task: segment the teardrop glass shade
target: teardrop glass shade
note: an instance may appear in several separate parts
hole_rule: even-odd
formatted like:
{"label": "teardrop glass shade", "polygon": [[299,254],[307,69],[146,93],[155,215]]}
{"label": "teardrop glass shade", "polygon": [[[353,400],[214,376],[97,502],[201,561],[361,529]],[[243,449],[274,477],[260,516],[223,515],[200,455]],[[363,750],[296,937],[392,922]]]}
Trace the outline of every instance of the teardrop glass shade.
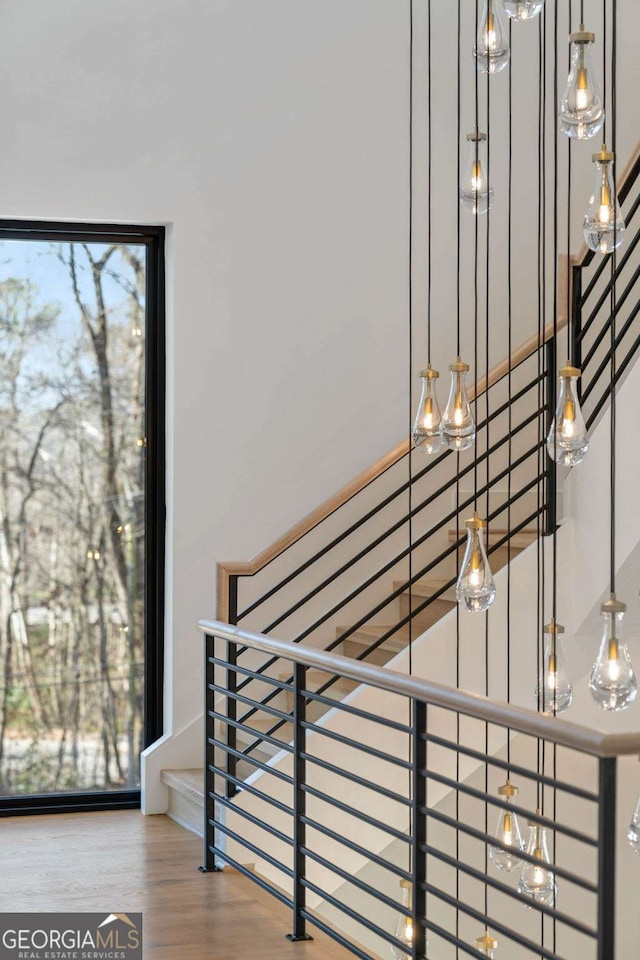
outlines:
{"label": "teardrop glass shade", "polygon": [[627,836],[629,843],[636,852],[640,854],[640,797],[639,797],[630,825]]}
{"label": "teardrop glass shade", "polygon": [[492,574],[486,554],[483,540],[482,529],[487,524],[474,513],[474,517],[466,522],[467,530],[467,540],[464,557],[456,586],[456,597],[458,601],[465,604],[467,610],[471,612],[485,612],[495,600],[496,589]]}
{"label": "teardrop glass shade", "polygon": [[443,418],[443,435],[448,448],[456,452],[460,452],[472,446],[475,440],[476,432],[475,422],[468,397],[466,385],[466,374],[470,368],[458,357],[455,363],[450,365],[451,377],[451,382],[449,395]]}
{"label": "teardrop glass shade", "polygon": [[[512,872],[520,865],[521,861],[519,854],[523,852],[525,847],[517,815],[511,809],[502,809],[499,814],[495,835],[496,840],[500,842],[501,846],[491,846],[489,852],[490,859],[495,867],[506,872]],[[512,797],[518,795],[518,789],[508,781],[497,790],[499,795],[505,798],[506,803],[509,804]]]}
{"label": "teardrop glass shade", "polygon": [[570,71],[560,107],[560,129],[571,139],[586,140],[596,136],[604,124],[605,112],[595,79],[591,59],[591,46],[595,38],[593,34],[586,33],[582,24],[578,33],[570,36]]}
{"label": "teardrop glass shade", "polygon": [[536,691],[536,698],[543,713],[554,715],[562,713],[572,705],[574,695],[573,688],[569,680],[565,665],[558,634],[564,632],[564,628],[553,621],[545,626],[544,657]]}
{"label": "teardrop glass shade", "polygon": [[498,73],[506,67],[509,61],[510,54],[507,34],[501,22],[497,0],[485,0],[484,10],[480,20],[474,52],[477,69],[484,73],[493,74]]}
{"label": "teardrop glass shade", "polygon": [[577,465],[583,460],[588,450],[589,442],[585,424],[577,394],[577,379],[580,374],[580,369],[572,367],[568,360],[567,365],[559,371],[559,389],[555,415],[547,439],[547,450],[550,458],[560,465],[570,467]]}
{"label": "teardrop glass shade", "polygon": [[518,892],[523,897],[543,906],[554,906],[557,893],[557,886],[554,873],[550,868],[550,859],[545,828],[539,824],[529,822],[529,838],[526,851],[536,862],[524,861],[521,876],[518,886]]}
{"label": "teardrop glass shade", "polygon": [[521,21],[532,20],[540,14],[544,4],[544,0],[503,0],[504,9],[506,13],[511,19]]}
{"label": "teardrop glass shade", "polygon": [[617,601],[613,595],[610,600],[602,604],[601,613],[604,623],[603,635],[597,659],[593,667],[589,685],[592,697],[598,706],[607,711],[619,712],[630,706],[637,697],[637,682],[628,649],[621,636],[621,624],[626,608],[625,604]]}
{"label": "teardrop glass shade", "polygon": [[583,235],[589,249],[604,255],[610,254],[624,242],[625,227],[615,189],[612,170],[613,154],[607,151],[604,144],[601,153],[592,155],[596,170],[594,190],[589,200],[588,208],[584,218]]}
{"label": "teardrop glass shade", "polygon": [[[402,891],[402,910],[399,914],[396,923],[394,932],[395,936],[401,943],[406,944],[406,950],[401,950],[394,945],[391,945],[391,954],[394,960],[408,960],[412,954],[414,937],[413,922],[412,885],[407,881],[401,879],[400,884]],[[425,946],[429,944],[425,934]]]}
{"label": "teardrop glass shade", "polygon": [[486,213],[492,204],[494,197],[493,189],[489,185],[486,170],[486,161],[485,157],[486,149],[486,134],[475,131],[467,135],[467,140],[470,144],[469,158],[461,181],[459,194],[461,204],[465,210],[475,215],[482,215]]}
{"label": "teardrop glass shade", "polygon": [[430,365],[421,372],[422,388],[420,400],[412,432],[413,445],[428,455],[437,454],[447,447],[443,434],[443,424],[436,391],[436,384],[439,374]]}

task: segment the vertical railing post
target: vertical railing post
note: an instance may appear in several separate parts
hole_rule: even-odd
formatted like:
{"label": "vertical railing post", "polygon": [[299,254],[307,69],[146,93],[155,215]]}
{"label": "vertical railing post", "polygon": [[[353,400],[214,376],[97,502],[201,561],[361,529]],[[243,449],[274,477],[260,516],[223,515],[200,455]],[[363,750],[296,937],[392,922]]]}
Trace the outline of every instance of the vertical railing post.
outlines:
{"label": "vertical railing post", "polygon": [[204,640],[204,653],[205,657],[204,672],[204,706],[205,726],[204,749],[204,816],[203,849],[203,865],[197,869],[204,873],[211,872],[217,872],[221,869],[216,865],[215,858],[211,848],[215,845],[215,762],[214,747],[210,744],[209,740],[215,720],[210,713],[213,708],[213,695],[208,684],[213,681],[214,666],[210,662],[210,657],[215,656],[215,637],[205,633]]}
{"label": "vertical railing post", "polygon": [[294,668],[294,692],[293,787],[293,812],[294,816],[293,829],[293,930],[286,938],[293,942],[313,939],[306,932],[306,921],[303,914],[306,908],[306,888],[303,883],[305,872],[305,859],[306,829],[304,820],[305,816],[306,795],[304,790],[306,771],[306,766],[304,757],[306,742],[306,732],[303,725],[306,715],[306,700],[304,692],[306,685],[306,665],[295,663]]}
{"label": "vertical railing post", "polygon": [[[237,672],[234,668],[236,664],[237,652],[237,643],[227,640],[227,718],[234,721],[237,719],[237,701],[233,695],[237,690]],[[237,757],[231,751],[237,749],[237,729],[229,722],[226,726],[226,741],[229,748],[227,752],[227,773],[233,777],[237,777]],[[229,580],[229,606],[228,615],[230,624],[236,625],[238,618],[238,575],[230,575]],[[237,787],[231,780],[227,778],[226,787],[227,799],[235,796],[237,792]]]}
{"label": "vertical railing post", "polygon": [[[575,366],[581,369],[582,363],[582,267],[577,265],[572,266],[571,307],[571,318],[572,340],[571,344],[572,356],[569,358]],[[580,376],[577,383],[578,399],[582,400],[582,379]]]}
{"label": "vertical railing post", "polygon": [[[551,428],[555,414],[557,347],[555,338],[551,338],[547,343],[545,348],[546,360],[546,384],[545,409],[546,413],[545,436],[547,436]],[[546,466],[544,473],[546,477],[546,494],[545,498],[546,504],[545,535],[550,536],[557,527],[557,468],[555,463],[549,456],[545,445],[543,449],[543,459]]]}
{"label": "vertical railing post", "polygon": [[427,779],[422,772],[426,767],[426,741],[422,735],[427,729],[427,707],[425,703],[414,700],[412,714],[412,825],[413,829],[412,844],[412,926],[413,930],[412,953],[412,960],[419,960],[426,954],[426,933],[422,922],[426,915],[426,894],[421,885],[426,879],[426,814],[419,812],[427,806]]}
{"label": "vertical railing post", "polygon": [[[234,695],[237,689],[237,672],[234,668],[236,663],[237,651],[237,644],[231,640],[227,640],[227,680],[226,715],[228,720],[233,721],[237,720],[237,701]],[[237,730],[233,723],[226,723],[226,740],[228,748],[226,758],[226,766],[228,777],[237,777],[237,758],[233,752],[237,749]],[[235,796],[237,792],[237,786],[231,779],[227,779],[227,799]]]}
{"label": "vertical railing post", "polygon": [[617,763],[616,758],[602,758],[599,760],[598,857],[598,960],[613,960],[615,953],[615,920],[616,852],[616,793]]}

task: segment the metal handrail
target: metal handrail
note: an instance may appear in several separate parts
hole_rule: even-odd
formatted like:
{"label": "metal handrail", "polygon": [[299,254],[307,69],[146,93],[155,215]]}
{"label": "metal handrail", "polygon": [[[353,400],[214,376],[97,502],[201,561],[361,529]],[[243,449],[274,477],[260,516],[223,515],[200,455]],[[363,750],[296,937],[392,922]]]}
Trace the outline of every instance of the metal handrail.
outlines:
{"label": "metal handrail", "polygon": [[640,733],[608,734],[561,719],[543,715],[535,711],[485,697],[421,678],[411,677],[396,671],[320,650],[304,647],[291,642],[253,633],[217,620],[202,619],[198,628],[207,635],[243,644],[248,647],[302,665],[331,673],[408,698],[463,714],[479,720],[504,726],[513,731],[539,738],[601,758],[640,754]]}

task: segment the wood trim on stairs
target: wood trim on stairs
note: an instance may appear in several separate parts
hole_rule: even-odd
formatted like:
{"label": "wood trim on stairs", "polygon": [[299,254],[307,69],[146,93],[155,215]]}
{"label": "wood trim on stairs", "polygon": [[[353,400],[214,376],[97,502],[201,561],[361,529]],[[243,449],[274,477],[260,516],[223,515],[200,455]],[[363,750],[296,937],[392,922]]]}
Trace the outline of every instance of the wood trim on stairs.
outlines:
{"label": "wood trim on stairs", "polygon": [[[408,437],[310,513],[249,562],[218,562],[217,567],[217,619],[229,623],[229,577],[234,576],[253,576],[293,545],[405,456],[411,447]],[[519,346],[512,355],[512,368],[523,362],[554,336],[554,324],[547,325],[541,338],[536,334]],[[479,380],[477,392],[479,397],[506,376],[510,367],[507,357],[490,371],[488,376]],[[559,271],[559,288],[570,280],[570,272],[566,268],[566,255]],[[557,329],[562,330],[567,323],[566,308],[563,315],[559,311]],[[475,390],[472,386],[469,392],[470,400],[475,399]],[[558,298],[567,305],[567,293]]]}

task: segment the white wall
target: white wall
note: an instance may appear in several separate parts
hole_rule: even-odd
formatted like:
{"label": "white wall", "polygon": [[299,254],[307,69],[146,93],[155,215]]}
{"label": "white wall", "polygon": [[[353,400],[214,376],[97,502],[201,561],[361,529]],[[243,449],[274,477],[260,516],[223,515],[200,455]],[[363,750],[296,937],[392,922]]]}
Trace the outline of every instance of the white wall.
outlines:
{"label": "white wall", "polygon": [[406,98],[406,19],[389,0],[330,0],[320,5],[298,0],[143,0],[0,3],[0,64],[3,140],[0,209],[3,216],[165,223],[169,225],[168,294],[169,572],[167,594],[168,729],[179,730],[201,711],[201,649],[196,620],[214,613],[214,574],[216,560],[249,558],[399,440],[405,416],[407,103]]}
{"label": "white wall", "polygon": [[[146,0],[91,3],[81,0],[0,3],[0,76],[3,145],[0,182],[0,212],[7,217],[156,222],[169,224],[168,299],[168,414],[169,474],[167,629],[167,731],[183,730],[200,712],[201,646],[194,623],[213,613],[215,561],[250,557],[399,440],[407,425],[408,6],[388,0]],[[434,3],[434,361],[444,368],[454,352],[456,180],[455,5]],[[517,24],[514,33],[515,172],[514,188],[519,204],[516,250],[515,344],[535,330],[533,252],[536,242],[533,193],[537,26]],[[504,259],[506,202],[505,73],[492,79],[493,178],[492,356],[504,356],[506,331]],[[416,3],[415,369],[423,365],[425,266],[425,3]],[[620,114],[637,118],[638,59],[634,53],[636,31],[628,28],[634,0],[620,0]],[[470,53],[475,3],[463,3],[463,133],[473,125],[474,69]],[[470,222],[463,219],[463,351],[471,358]],[[589,191],[591,145],[581,145],[573,176],[576,199]],[[619,123],[620,158],[626,158],[637,136],[637,122]],[[596,21],[596,0],[587,0],[587,8]]]}

